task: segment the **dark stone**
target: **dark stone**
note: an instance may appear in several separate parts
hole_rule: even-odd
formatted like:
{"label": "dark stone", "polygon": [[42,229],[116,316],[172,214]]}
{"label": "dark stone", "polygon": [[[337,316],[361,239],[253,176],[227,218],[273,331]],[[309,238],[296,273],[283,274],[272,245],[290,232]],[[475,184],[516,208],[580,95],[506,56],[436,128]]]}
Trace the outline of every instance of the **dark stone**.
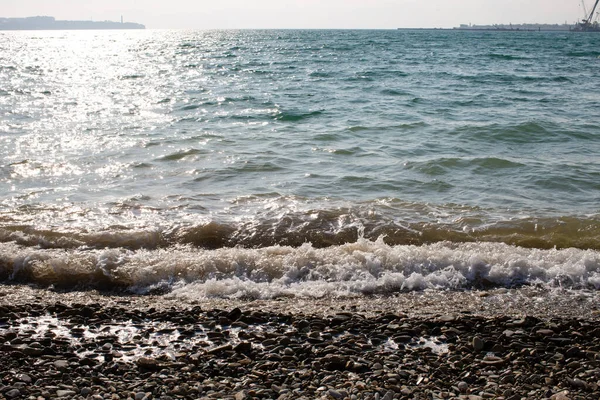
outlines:
{"label": "dark stone", "polygon": [[136,362],[137,366],[141,369],[150,370],[159,370],[162,368],[158,360],[152,358],[144,357],[140,357]]}
{"label": "dark stone", "polygon": [[5,394],[7,398],[15,398],[21,395],[21,392],[18,390],[20,389],[12,389],[8,391]]}
{"label": "dark stone", "polygon": [[232,348],[231,344],[227,344],[222,346],[216,347],[208,351],[209,354],[214,354],[232,350]]}
{"label": "dark stone", "polygon": [[252,350],[252,344],[249,342],[241,342],[232,349],[238,353],[247,354],[251,352]]}
{"label": "dark stone", "polygon": [[397,336],[393,336],[393,340],[398,343],[407,343],[411,341],[412,339],[412,337],[408,335],[399,335]]}
{"label": "dark stone", "polygon": [[328,354],[322,359],[322,363],[325,369],[332,371],[337,370],[341,371],[346,369],[346,366],[348,362],[348,358],[341,355],[333,354]]}
{"label": "dark stone", "polygon": [[241,309],[237,308],[232,309],[227,315],[227,318],[232,322],[237,321],[242,316],[242,312]]}

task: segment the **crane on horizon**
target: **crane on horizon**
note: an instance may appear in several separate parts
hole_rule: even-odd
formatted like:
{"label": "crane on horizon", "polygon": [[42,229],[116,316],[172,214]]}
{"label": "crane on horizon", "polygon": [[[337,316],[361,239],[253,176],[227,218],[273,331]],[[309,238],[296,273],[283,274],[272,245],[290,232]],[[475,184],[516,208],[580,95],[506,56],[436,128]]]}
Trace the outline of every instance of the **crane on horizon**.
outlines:
{"label": "crane on horizon", "polygon": [[582,1],[585,17],[582,22],[583,22],[583,24],[587,25],[591,24],[594,17],[594,14],[600,1],[600,0],[596,0],[594,5],[590,13],[588,14],[585,6],[585,2],[583,1]]}

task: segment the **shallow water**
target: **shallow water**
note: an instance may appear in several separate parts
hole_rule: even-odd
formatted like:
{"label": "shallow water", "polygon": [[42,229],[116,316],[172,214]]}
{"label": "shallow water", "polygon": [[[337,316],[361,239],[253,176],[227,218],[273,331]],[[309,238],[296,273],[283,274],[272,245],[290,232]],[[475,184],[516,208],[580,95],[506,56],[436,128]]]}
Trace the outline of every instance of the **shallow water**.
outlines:
{"label": "shallow water", "polygon": [[428,288],[500,287],[527,284],[592,288],[599,287],[600,243],[600,142],[598,65],[600,36],[571,33],[416,31],[152,31],[3,32],[0,41],[0,278],[42,284],[128,287],[135,290],[192,290],[211,296],[251,296],[387,293]]}

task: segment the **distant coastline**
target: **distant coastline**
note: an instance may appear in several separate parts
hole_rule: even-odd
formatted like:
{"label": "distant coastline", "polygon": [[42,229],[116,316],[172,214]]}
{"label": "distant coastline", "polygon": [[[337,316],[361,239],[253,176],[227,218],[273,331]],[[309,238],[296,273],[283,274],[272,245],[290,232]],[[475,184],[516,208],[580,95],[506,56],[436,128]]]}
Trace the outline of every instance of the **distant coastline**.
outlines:
{"label": "distant coastline", "polygon": [[566,24],[505,24],[483,25],[461,24],[459,27],[452,28],[457,30],[478,31],[570,31],[574,29],[576,25]]}
{"label": "distant coastline", "polygon": [[0,30],[67,30],[122,29],[145,29],[144,25],[132,22],[94,21],[81,21],[57,20],[53,17],[47,16],[35,16],[37,17],[14,18],[0,18]]}

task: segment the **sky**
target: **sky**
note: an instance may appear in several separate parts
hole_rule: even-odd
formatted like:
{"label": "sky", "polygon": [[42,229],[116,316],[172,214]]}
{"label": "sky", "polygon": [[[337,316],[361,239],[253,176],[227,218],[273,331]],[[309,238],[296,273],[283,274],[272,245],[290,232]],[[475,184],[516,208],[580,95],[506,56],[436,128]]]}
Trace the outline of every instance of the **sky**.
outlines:
{"label": "sky", "polygon": [[[119,21],[122,15],[125,21],[141,23],[152,29],[214,29],[297,28],[384,29],[407,28],[449,28],[464,24],[574,23],[584,15],[581,0],[0,0],[0,17],[19,17],[43,15],[72,20]],[[584,0],[590,8],[595,0]]]}

